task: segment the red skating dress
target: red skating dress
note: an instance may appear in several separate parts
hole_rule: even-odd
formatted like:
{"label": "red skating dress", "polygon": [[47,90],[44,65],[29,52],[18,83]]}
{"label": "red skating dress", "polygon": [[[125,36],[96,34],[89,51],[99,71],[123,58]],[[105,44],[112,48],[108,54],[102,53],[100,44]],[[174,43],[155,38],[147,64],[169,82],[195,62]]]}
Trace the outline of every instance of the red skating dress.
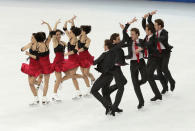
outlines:
{"label": "red skating dress", "polygon": [[62,72],[63,71],[64,57],[65,46],[61,45],[63,44],[57,44],[59,45],[55,48],[54,49],[55,55],[56,55],[52,65],[53,70],[57,72]]}
{"label": "red skating dress", "polygon": [[[84,49],[84,51],[79,53],[79,63],[80,67],[85,68],[89,68],[92,64],[93,66],[94,57],[92,56],[91,55],[88,51],[88,49]],[[85,45],[85,43],[81,43],[79,39],[78,44],[78,48],[80,49],[84,47]]]}
{"label": "red skating dress", "polygon": [[[23,63],[21,69],[22,72],[31,76],[38,77],[41,73],[41,68],[38,60],[36,59],[34,59],[30,57],[30,61],[29,64]],[[34,51],[31,49],[29,50],[30,54],[37,56],[37,53],[39,52],[35,51]]]}
{"label": "red skating dress", "polygon": [[[79,67],[79,63],[78,54],[76,53],[71,55],[70,56],[69,54],[68,59],[64,59],[63,70],[64,72],[69,70],[72,69]],[[75,45],[71,45],[69,41],[68,44],[68,52],[73,51],[75,49]]]}
{"label": "red skating dress", "polygon": [[38,53],[40,66],[41,66],[42,74],[51,74],[53,72],[52,65],[50,62],[49,53],[49,49],[48,51],[40,53]]}

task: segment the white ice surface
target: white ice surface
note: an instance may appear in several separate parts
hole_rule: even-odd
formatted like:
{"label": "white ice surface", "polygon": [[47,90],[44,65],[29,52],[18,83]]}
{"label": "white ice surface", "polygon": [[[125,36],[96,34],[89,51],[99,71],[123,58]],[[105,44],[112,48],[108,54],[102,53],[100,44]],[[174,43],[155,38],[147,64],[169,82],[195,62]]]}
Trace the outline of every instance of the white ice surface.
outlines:
{"label": "white ice surface", "polygon": [[[29,2],[23,1],[19,2],[13,1],[0,1],[0,88],[0,131],[55,131],[143,131],[195,131],[195,97],[194,99],[195,86],[194,82],[195,78],[195,58],[195,4],[150,2],[132,2],[124,1],[118,2],[114,1],[106,2],[102,1],[98,2],[94,2],[90,1],[86,2],[66,2],[60,1],[54,2],[50,1],[44,2],[43,0],[39,2]],[[26,55],[20,52],[20,48],[24,45],[28,43],[33,32],[42,31],[48,32],[47,27],[40,25],[41,20],[48,21],[53,28],[56,19],[61,18],[62,22],[76,14],[78,17],[75,25],[88,24],[92,25],[92,31],[89,36],[92,41],[89,52],[97,58],[103,50],[103,40],[110,37],[111,33],[117,32],[121,33],[118,22],[125,23],[136,15],[139,21],[131,26],[140,28],[142,39],[145,33],[141,26],[141,20],[144,13],[157,9],[159,13],[153,18],[162,18],[165,22],[165,27],[169,32],[169,41],[174,47],[169,66],[173,76],[176,81],[176,89],[174,93],[169,93],[163,97],[163,101],[154,103],[149,101],[153,94],[148,84],[142,85],[142,91],[146,102],[143,110],[139,111],[136,108],[138,102],[134,92],[129,70],[129,66],[122,68],[125,75],[128,80],[120,107],[124,109],[123,113],[114,118],[105,116],[104,109],[98,101],[92,97],[91,99],[82,99],[79,101],[74,101],[71,99],[74,92],[74,88],[71,80],[64,82],[62,91],[60,93],[63,99],[63,103],[59,104],[51,104],[45,107],[41,106],[33,108],[28,106],[33,97],[28,85],[27,76],[20,71],[21,63],[25,62]],[[52,94],[55,77],[53,73],[50,80],[48,96]],[[80,87],[84,92],[85,86],[83,81],[79,80]],[[54,54],[51,43],[50,49],[51,53],[50,57],[53,62]],[[99,75],[92,67],[91,71],[97,79]],[[63,40],[67,41],[67,37],[63,35]],[[162,88],[158,81],[160,91]],[[60,24],[59,28],[62,28],[63,24]]]}

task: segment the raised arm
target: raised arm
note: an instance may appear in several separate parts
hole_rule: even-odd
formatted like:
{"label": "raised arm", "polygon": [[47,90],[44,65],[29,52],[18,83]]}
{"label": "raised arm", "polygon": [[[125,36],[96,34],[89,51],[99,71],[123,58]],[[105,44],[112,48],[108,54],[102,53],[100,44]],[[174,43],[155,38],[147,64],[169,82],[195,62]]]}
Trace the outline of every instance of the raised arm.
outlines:
{"label": "raised arm", "polygon": [[126,47],[131,46],[131,39],[127,33],[127,30],[129,26],[129,24],[126,24],[125,26],[121,24],[120,25],[121,29],[123,29],[123,40],[122,38],[121,45],[120,44],[121,48],[125,48]]}
{"label": "raised arm", "polygon": [[50,25],[46,22],[42,20],[42,23],[40,24],[45,25],[43,24],[47,25],[49,32],[53,31],[52,30]]}
{"label": "raised arm", "polygon": [[126,38],[128,37],[129,39],[129,35],[127,34],[127,30],[131,24],[137,21],[137,18],[135,16],[131,21],[127,22],[127,23],[124,28],[123,31],[123,37]]}
{"label": "raised arm", "polygon": [[58,19],[55,24],[53,31],[52,30],[53,34],[50,36],[52,37],[53,47],[55,48],[57,46],[58,42],[56,38],[56,32],[58,24],[61,23],[60,20],[61,19]]}
{"label": "raised arm", "polygon": [[147,20],[149,25],[152,25],[150,26],[154,27],[154,23],[152,21],[152,17],[155,13],[156,15],[157,10],[153,11],[149,14],[149,15]]}
{"label": "raised arm", "polygon": [[129,26],[130,25],[126,25],[124,26],[123,24],[119,23],[121,28],[123,31],[122,30],[123,36],[122,42],[123,41],[127,42],[129,38],[129,35],[127,34],[127,30]]}
{"label": "raised arm", "polygon": [[60,19],[58,19],[55,24],[53,31],[56,31],[58,25],[60,22],[61,24]]}
{"label": "raised arm", "polygon": [[[127,30],[131,24],[137,21],[136,17],[134,17],[131,21],[127,22],[127,24],[125,26],[121,24],[120,25],[121,29],[123,29],[123,38],[120,44],[119,43],[120,47],[125,48],[123,47],[128,47],[132,45],[132,42],[131,37],[129,37],[128,33],[127,35]],[[127,42],[127,44],[124,43]]]}
{"label": "raised arm", "polygon": [[75,25],[74,20],[75,20],[77,16],[74,15],[70,20],[67,21],[70,23],[71,23],[71,27],[75,27]]}
{"label": "raised arm", "polygon": [[126,23],[125,26],[123,30],[123,35],[124,33],[128,35],[127,33],[127,29],[128,29],[130,25],[127,21],[127,25]]}
{"label": "raised arm", "polygon": [[147,15],[146,13],[143,17],[142,22],[142,26],[145,31],[146,25],[146,19],[149,15],[149,12]]}
{"label": "raised arm", "polygon": [[63,29],[65,32],[65,33],[69,38],[70,40],[71,37],[69,31],[67,30],[67,26],[68,22],[71,23],[71,27],[72,27],[76,26],[74,25],[74,21],[76,18],[76,16],[73,16],[70,20],[66,21],[65,21]]}
{"label": "raised arm", "polygon": [[65,21],[63,29],[65,32],[65,33],[68,37],[70,40],[71,37],[68,30],[67,31],[67,27],[68,21]]}
{"label": "raised arm", "polygon": [[47,22],[43,21],[42,20],[42,25],[46,24],[48,26],[49,34],[45,42],[45,43],[49,48],[49,44],[51,40],[51,37],[50,32],[52,31],[51,27]]}

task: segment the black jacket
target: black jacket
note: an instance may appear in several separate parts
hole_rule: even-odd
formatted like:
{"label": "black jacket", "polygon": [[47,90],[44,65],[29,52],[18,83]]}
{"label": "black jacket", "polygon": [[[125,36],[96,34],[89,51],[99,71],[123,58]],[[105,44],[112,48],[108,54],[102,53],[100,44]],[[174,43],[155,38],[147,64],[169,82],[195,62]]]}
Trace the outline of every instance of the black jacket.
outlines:
{"label": "black jacket", "polygon": [[97,68],[95,68],[98,72],[105,73],[106,73],[112,69],[114,65],[115,61],[115,59],[113,59],[115,56],[113,52],[112,51],[108,51],[103,53],[99,56],[101,57],[99,57],[94,61],[94,65],[97,65]]}
{"label": "black jacket", "polygon": [[[148,36],[145,36],[143,43],[144,43],[144,47],[148,50],[148,53],[149,57],[154,56],[159,56],[159,51],[157,49],[157,43],[158,39],[156,37],[154,32],[153,34],[153,36],[149,38],[148,42],[147,39]],[[146,25],[146,19],[143,18],[142,21],[142,26],[145,31]],[[154,29],[152,30],[154,31]]]}
{"label": "black jacket", "polygon": [[[131,59],[133,56],[133,49],[132,51],[133,42],[132,38],[127,34],[127,29],[128,29],[130,25],[128,24],[126,24],[124,29],[123,30],[123,35],[124,39],[123,37],[126,46],[128,47],[128,55],[124,57],[127,59]],[[144,43],[143,39],[139,39],[139,43],[137,43],[137,47],[138,46],[144,49]],[[141,52],[144,53],[144,50]]]}
{"label": "black jacket", "polygon": [[118,64],[122,66],[128,65],[127,64],[125,60],[125,56],[124,52],[122,48],[126,47],[126,44],[125,46],[123,39],[120,43],[116,44],[113,45],[115,46],[111,48],[110,51],[112,51],[114,54],[113,58],[114,57],[113,59],[115,59],[115,62],[112,64]]}
{"label": "black jacket", "polygon": [[[169,46],[168,39],[168,32],[164,29],[163,28],[160,34],[160,37],[157,38],[156,33],[155,35],[157,39],[157,42],[161,42],[163,44],[167,51],[172,51],[170,50],[174,47],[170,45]],[[154,23],[152,21],[152,15],[149,15],[148,19],[148,23],[154,28]]]}
{"label": "black jacket", "polygon": [[159,51],[157,50],[157,46],[156,42],[157,40],[154,34],[152,37],[150,37],[149,41],[145,40],[147,39],[147,35],[144,39],[144,43],[143,41],[144,45],[144,47],[148,50],[148,54],[149,58],[151,56],[159,56]]}

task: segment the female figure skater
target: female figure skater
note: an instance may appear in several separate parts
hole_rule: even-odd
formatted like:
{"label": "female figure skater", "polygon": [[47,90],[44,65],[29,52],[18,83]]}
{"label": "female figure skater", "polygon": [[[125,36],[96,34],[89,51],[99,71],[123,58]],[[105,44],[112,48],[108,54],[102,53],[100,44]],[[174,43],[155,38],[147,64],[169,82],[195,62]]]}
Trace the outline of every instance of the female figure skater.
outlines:
{"label": "female figure skater", "polygon": [[91,41],[89,37],[87,35],[91,30],[91,26],[86,25],[82,25],[81,27],[80,25],[81,33],[78,43],[79,62],[80,68],[86,84],[88,88],[87,93],[86,91],[86,95],[89,95],[90,91],[90,88],[88,76],[91,80],[91,85],[93,85],[93,83],[95,80],[94,76],[90,73],[90,66],[93,65],[94,57],[92,56],[91,55],[88,51]]}
{"label": "female figure skater", "polygon": [[27,54],[30,58],[30,60],[29,64],[27,64],[23,63],[21,69],[22,72],[29,75],[28,76],[29,85],[34,96],[34,100],[33,101],[30,105],[35,105],[39,104],[39,99],[37,93],[37,91],[34,85],[35,85],[36,78],[41,74],[40,65],[37,59],[38,59],[37,52],[38,54],[37,47],[37,41],[39,41],[39,38],[37,33],[33,33],[31,38],[31,42],[25,46],[21,49],[22,52],[28,49],[29,49],[29,53],[27,50],[26,52],[26,56]]}
{"label": "female figure skater", "polygon": [[[50,34],[46,40],[46,34],[43,32],[41,32],[39,33],[40,41],[36,41],[38,42],[38,54],[40,66],[41,67],[42,73],[44,76],[44,84],[43,93],[42,104],[47,104],[50,102],[47,99],[46,95],[47,95],[49,81],[50,75],[53,71],[51,67],[51,65],[49,57],[49,44],[51,40],[51,33]],[[48,27],[50,33],[51,31],[52,31],[50,25],[47,23],[43,22],[42,24],[46,24]]]}
{"label": "female figure skater", "polygon": [[[63,68],[64,72],[69,71],[68,74],[72,76],[75,76],[71,78],[73,79],[72,80],[76,89],[76,93],[74,97],[73,96],[73,100],[81,98],[82,95],[80,91],[78,83],[77,78],[76,76],[80,77],[76,74],[76,72],[79,66],[79,61],[77,51],[78,53],[78,43],[77,45],[78,41],[77,36],[79,36],[81,32],[80,28],[75,27],[73,21],[76,17],[73,17],[69,22],[73,23],[72,24],[72,26],[69,32],[67,29],[67,25],[68,21],[67,21],[65,22],[63,30],[64,30],[69,39],[69,41],[67,45],[68,49],[68,52],[64,54],[66,55],[64,56],[68,56],[68,59],[65,59],[65,64],[64,62]],[[66,80],[67,78],[67,76],[65,76],[62,81]]]}
{"label": "female figure skater", "polygon": [[65,34],[61,31],[62,30],[57,29],[57,25],[60,23],[60,19],[56,22],[52,35],[53,33],[52,39],[53,43],[54,51],[56,55],[53,63],[52,66],[54,69],[56,77],[56,79],[54,87],[54,94],[52,98],[53,102],[54,101],[60,102],[61,100],[57,94],[57,92],[62,80],[62,76],[61,72],[64,72],[66,75],[63,80],[66,80],[70,78],[83,78],[82,75],[72,73],[72,70],[70,68],[66,68],[64,67],[63,69],[63,65],[67,63],[64,62],[64,57],[65,47],[67,46],[66,42],[61,41],[61,35]]}
{"label": "female figure skater", "polygon": [[54,86],[54,94],[52,98],[53,102],[54,101],[60,102],[61,100],[58,95],[57,92],[62,80],[62,75],[61,73],[63,70],[64,57],[64,53],[66,45],[66,43],[62,41],[61,40],[61,35],[65,34],[61,30],[57,29],[57,26],[60,22],[60,20],[58,20],[55,25],[54,29],[53,30],[53,37],[52,35],[53,46],[55,54],[55,58],[53,62],[52,66],[55,72],[56,80]]}

